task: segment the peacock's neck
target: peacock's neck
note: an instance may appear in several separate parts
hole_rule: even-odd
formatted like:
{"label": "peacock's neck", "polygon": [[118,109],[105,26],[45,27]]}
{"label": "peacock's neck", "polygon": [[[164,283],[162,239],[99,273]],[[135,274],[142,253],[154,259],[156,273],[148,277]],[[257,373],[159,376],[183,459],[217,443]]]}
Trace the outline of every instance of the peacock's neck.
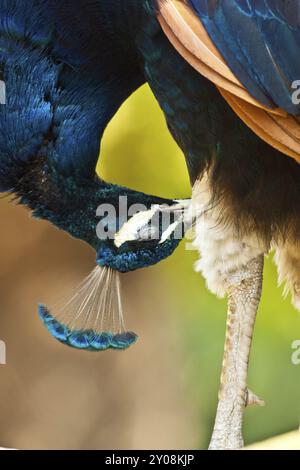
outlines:
{"label": "peacock's neck", "polygon": [[58,228],[63,230],[72,236],[88,243],[97,253],[103,244],[112,246],[115,234],[129,218],[132,210],[149,210],[155,205],[171,205],[173,201],[158,197],[149,195],[120,186],[108,183],[96,176],[92,178],[86,178],[76,172],[68,176],[61,174],[53,164],[44,158],[39,157],[33,160],[25,173],[16,186],[15,192],[21,204],[25,205],[31,209],[34,217],[46,220]]}
{"label": "peacock's neck", "polygon": [[48,221],[58,228],[64,230],[72,236],[80,239],[90,244],[93,248],[97,248],[96,226],[97,222],[96,218],[97,202],[100,203],[100,199],[102,195],[109,186],[104,182],[99,179],[86,178],[73,174],[69,176],[63,175],[59,172],[51,162],[39,157],[31,161],[27,168],[27,170],[19,181],[14,190],[21,204],[26,206],[31,210],[34,217],[39,219],[43,219]]}
{"label": "peacock's neck", "polygon": [[134,39],[140,30],[144,15],[149,3],[154,9],[155,0],[103,0],[98,0],[97,6],[99,21],[112,41],[118,43],[119,50],[127,53],[130,47],[130,43],[134,44]]}

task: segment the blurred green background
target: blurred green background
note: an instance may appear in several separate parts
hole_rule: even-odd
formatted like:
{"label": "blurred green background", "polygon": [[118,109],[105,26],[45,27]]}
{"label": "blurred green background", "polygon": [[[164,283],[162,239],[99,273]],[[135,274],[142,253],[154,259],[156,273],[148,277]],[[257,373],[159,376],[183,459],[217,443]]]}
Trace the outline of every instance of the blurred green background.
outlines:
{"label": "blurred green background", "polygon": [[[70,350],[52,339],[40,324],[37,314],[37,303],[42,300],[49,303],[58,298],[70,287],[79,282],[94,266],[94,255],[88,247],[45,223],[32,220],[24,208],[12,207],[6,198],[0,202],[1,225],[0,338],[7,344],[7,365],[0,367],[0,445],[22,448],[67,449],[182,449],[207,448],[215,414],[224,340],[226,304],[208,292],[200,275],[193,272],[193,264],[197,258],[196,251],[186,251],[184,242],[170,259],[152,268],[123,276],[123,288],[127,326],[141,335],[138,344],[124,353],[110,352],[95,354]],[[300,338],[300,316],[281,295],[282,289],[277,287],[276,271],[270,256],[266,263],[263,297],[256,326],[248,386],[266,400],[266,407],[246,410],[245,435],[247,444],[299,427],[300,366],[291,364],[292,342]],[[160,196],[181,198],[190,196],[190,186],[183,156],[167,131],[163,115],[146,85],[128,100],[111,123],[104,136],[98,170],[106,180]]]}

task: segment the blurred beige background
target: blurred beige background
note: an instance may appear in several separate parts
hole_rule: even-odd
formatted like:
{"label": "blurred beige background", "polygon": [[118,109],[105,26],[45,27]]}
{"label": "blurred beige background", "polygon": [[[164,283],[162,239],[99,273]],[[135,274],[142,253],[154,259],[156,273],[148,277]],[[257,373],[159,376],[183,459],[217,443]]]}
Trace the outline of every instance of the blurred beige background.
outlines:
{"label": "blurred beige background", "polygon": [[[0,236],[0,339],[7,343],[7,365],[0,366],[0,442],[2,446],[24,449],[193,449],[206,447],[213,424],[223,348],[226,305],[207,292],[200,276],[194,273],[192,268],[197,253],[184,250],[184,243],[172,258],[153,268],[122,276],[127,328],[139,333],[140,338],[137,344],[125,352],[90,353],[72,350],[53,340],[38,319],[37,306],[40,301],[52,305],[72,287],[77,285],[95,266],[95,256],[90,248],[43,222],[33,220],[25,209],[11,204],[6,197],[0,200],[1,231]],[[266,266],[264,294],[256,329],[250,372],[249,385],[267,401],[266,409],[247,409],[245,430],[247,443],[299,428],[300,367],[291,363],[291,343],[300,337],[300,316],[281,295],[281,290],[277,288],[275,271],[270,259]],[[143,191],[169,197],[189,197],[190,191],[184,159],[167,132],[163,117],[148,88],[143,86],[122,108],[109,127],[103,143],[99,171],[104,178]]]}

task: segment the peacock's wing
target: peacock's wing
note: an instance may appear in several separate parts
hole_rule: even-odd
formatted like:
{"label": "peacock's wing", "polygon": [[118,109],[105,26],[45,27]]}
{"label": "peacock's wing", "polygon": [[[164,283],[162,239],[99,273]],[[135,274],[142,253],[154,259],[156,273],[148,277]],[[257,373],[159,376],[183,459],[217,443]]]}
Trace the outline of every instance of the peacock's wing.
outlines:
{"label": "peacock's wing", "polygon": [[224,98],[239,116],[254,132],[271,145],[300,162],[300,102],[299,98],[300,72],[300,2],[273,0],[158,0],[159,10],[158,17],[163,30],[179,53],[201,74],[216,84]]}

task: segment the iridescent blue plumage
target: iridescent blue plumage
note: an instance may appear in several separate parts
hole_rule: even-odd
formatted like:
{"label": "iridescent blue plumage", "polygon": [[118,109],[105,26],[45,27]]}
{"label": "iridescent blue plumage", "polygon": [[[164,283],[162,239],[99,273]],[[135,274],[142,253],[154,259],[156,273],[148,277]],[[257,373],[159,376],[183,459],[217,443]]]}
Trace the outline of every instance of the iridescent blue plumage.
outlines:
{"label": "iridescent blue plumage", "polygon": [[276,0],[257,0],[253,1],[237,0],[188,0],[189,4],[195,9],[214,43],[220,51],[233,72],[257,100],[271,107],[280,107],[292,114],[300,114],[300,104],[291,102],[292,83],[300,78],[300,13],[298,1]]}
{"label": "iridescent blue plumage", "polygon": [[[105,18],[110,8],[108,4],[104,14],[102,2],[96,1],[87,3],[83,0],[77,0],[75,9],[73,1],[43,0],[0,0],[0,68],[7,86],[7,105],[0,108],[0,191],[15,189],[16,179],[22,175],[25,166],[32,158],[46,156],[49,163],[55,166],[63,175],[71,175],[77,173],[90,178],[94,177],[96,164],[98,159],[101,138],[108,123],[125,99],[145,81],[138,67],[135,50],[121,39],[121,35],[112,34],[110,23]],[[111,8],[117,24],[121,21],[117,8]]]}

